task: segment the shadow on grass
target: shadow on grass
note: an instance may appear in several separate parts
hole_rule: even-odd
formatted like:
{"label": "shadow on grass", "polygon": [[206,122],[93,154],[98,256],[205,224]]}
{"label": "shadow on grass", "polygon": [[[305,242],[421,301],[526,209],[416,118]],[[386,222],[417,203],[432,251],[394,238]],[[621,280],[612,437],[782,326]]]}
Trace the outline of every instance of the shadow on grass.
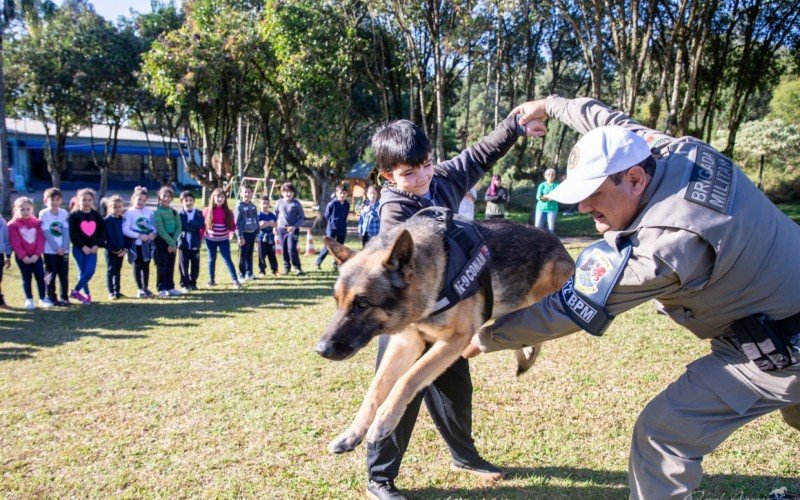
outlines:
{"label": "shadow on grass", "polygon": [[[32,358],[39,349],[59,346],[88,336],[108,340],[125,340],[148,338],[147,333],[169,324],[188,327],[197,326],[205,320],[234,317],[246,310],[296,308],[316,304],[322,296],[330,296],[336,275],[332,273],[319,273],[302,277],[287,277],[282,279],[256,282],[238,290],[222,285],[167,299],[129,299],[113,302],[101,302],[86,306],[74,306],[70,308],[27,311],[19,309],[6,309],[0,317],[0,361]],[[8,347],[4,343],[17,344]]]}
{"label": "shadow on grass", "polygon": [[[402,489],[411,498],[571,498],[612,499],[627,498],[629,493],[627,473],[618,471],[607,471],[568,467],[513,468],[506,468],[509,479],[526,480],[537,484],[525,487],[511,486],[504,486],[502,482],[472,489],[468,488],[438,488]],[[717,498],[740,498],[755,495],[759,498],[765,498],[774,489],[786,486],[789,491],[797,491],[800,487],[800,479],[793,477],[718,474],[704,476],[701,486],[695,493],[695,499],[708,495]],[[577,482],[585,484],[569,486],[552,485],[553,480],[572,483]],[[735,491],[730,491],[732,485],[742,485]]]}

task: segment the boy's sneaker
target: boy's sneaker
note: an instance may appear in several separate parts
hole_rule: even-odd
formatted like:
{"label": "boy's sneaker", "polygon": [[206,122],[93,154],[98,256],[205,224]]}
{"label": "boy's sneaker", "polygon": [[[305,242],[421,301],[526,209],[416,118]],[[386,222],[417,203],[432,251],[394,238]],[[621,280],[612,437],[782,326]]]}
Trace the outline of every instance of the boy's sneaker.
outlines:
{"label": "boy's sneaker", "polygon": [[366,489],[366,494],[368,498],[376,500],[383,500],[387,499],[394,500],[404,500],[406,499],[396,487],[393,481],[377,482],[378,481],[369,480]]}
{"label": "boy's sneaker", "polygon": [[321,271],[322,269],[320,262],[319,264],[318,262],[315,266],[317,271]]}
{"label": "boy's sneaker", "polygon": [[70,293],[70,297],[77,300],[78,302],[85,303],[86,299],[86,295],[85,297],[80,291],[74,290]]}
{"label": "boy's sneaker", "polygon": [[146,298],[148,297],[147,293],[145,290],[141,289],[139,289],[137,293],[137,298],[141,299]]}
{"label": "boy's sneaker", "polygon": [[502,470],[485,460],[481,460],[478,464],[464,464],[455,460],[453,460],[450,467],[452,471],[461,472],[466,472],[477,476],[489,481],[497,481],[504,478],[505,474]]}
{"label": "boy's sneaker", "polygon": [[[266,278],[267,275],[266,274],[264,271],[260,271],[258,275],[259,278]],[[275,274],[274,272],[273,274]]]}
{"label": "boy's sneaker", "polygon": [[305,274],[302,270],[302,269],[297,268],[299,269],[295,269],[295,273],[297,276],[301,276]]}
{"label": "boy's sneaker", "polygon": [[50,308],[54,306],[54,304],[50,299],[46,298],[39,300],[39,306],[42,308]]}
{"label": "boy's sneaker", "polygon": [[2,307],[6,306],[6,303],[2,294],[0,294],[0,307]]}
{"label": "boy's sneaker", "polygon": [[190,286],[190,290],[195,291],[199,290],[198,289],[198,286],[197,288],[196,284],[191,284]]}
{"label": "boy's sneaker", "polygon": [[189,287],[191,286],[184,286],[179,290],[183,293],[189,293],[192,289]]}
{"label": "boy's sneaker", "polygon": [[235,289],[239,289],[243,286],[242,285],[238,280],[234,280],[233,282],[233,286]]}
{"label": "boy's sneaker", "polygon": [[158,292],[158,298],[166,298],[169,296],[169,292],[165,290],[162,290]]}
{"label": "boy's sneaker", "polygon": [[207,282],[207,286],[212,287],[216,285],[215,281],[214,280],[210,280]]}
{"label": "boy's sneaker", "polygon": [[173,296],[178,296],[182,295],[182,292],[174,288],[167,291],[168,295]]}
{"label": "boy's sneaker", "polygon": [[34,310],[35,308],[35,304],[33,300],[34,299],[26,299],[25,304],[25,309],[30,310]]}
{"label": "boy's sneaker", "polygon": [[153,292],[146,288],[144,290],[146,294],[147,297],[151,298],[155,296]]}
{"label": "boy's sneaker", "polygon": [[272,275],[275,277],[277,277],[281,275],[281,273],[276,270],[277,271],[272,271]]}
{"label": "boy's sneaker", "polygon": [[125,298],[125,295],[119,292],[115,292],[115,295],[117,299]]}
{"label": "boy's sneaker", "polygon": [[248,274],[246,277],[247,280],[250,281],[256,280],[256,277],[252,274]]}
{"label": "boy's sneaker", "polygon": [[55,302],[54,305],[58,307],[70,307],[71,305],[71,303],[67,300],[59,300]]}
{"label": "boy's sneaker", "polygon": [[109,293],[108,295],[108,299],[114,301],[112,300],[117,300],[117,297],[115,293]]}

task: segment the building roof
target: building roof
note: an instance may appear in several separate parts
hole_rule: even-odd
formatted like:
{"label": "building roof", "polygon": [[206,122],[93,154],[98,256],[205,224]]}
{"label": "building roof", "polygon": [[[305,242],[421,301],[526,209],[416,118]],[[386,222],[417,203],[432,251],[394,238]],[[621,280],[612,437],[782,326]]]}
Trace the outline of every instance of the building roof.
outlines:
{"label": "building roof", "polygon": [[[39,120],[6,118],[6,126],[9,137],[16,135],[24,135],[45,137],[45,127]],[[142,131],[122,127],[119,131],[118,136],[118,141],[128,141],[146,143],[148,135],[151,142],[160,144],[164,141],[178,143],[178,141],[157,134],[149,133],[147,135]],[[78,134],[70,137],[75,137],[88,140],[94,137],[94,140],[105,140],[109,134],[109,127],[105,125],[94,125],[90,128],[88,127],[80,130]],[[55,128],[54,124],[50,124],[50,135],[54,134]]]}
{"label": "building roof", "polygon": [[368,179],[375,168],[375,164],[373,163],[357,162],[351,166],[351,168],[345,176],[345,179],[360,179],[364,180]]}

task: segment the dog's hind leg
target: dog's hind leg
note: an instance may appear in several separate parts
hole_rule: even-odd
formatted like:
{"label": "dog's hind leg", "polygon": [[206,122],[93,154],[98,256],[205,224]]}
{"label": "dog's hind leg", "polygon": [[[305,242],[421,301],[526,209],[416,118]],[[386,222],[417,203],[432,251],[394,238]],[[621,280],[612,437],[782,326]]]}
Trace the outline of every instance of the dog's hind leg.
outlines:
{"label": "dog's hind leg", "polygon": [[332,453],[342,453],[352,451],[362,440],[374,418],[377,410],[399,378],[406,373],[423,352],[425,345],[421,337],[415,328],[409,326],[407,330],[391,336],[380,365],[354,420],[345,432],[329,443],[328,450]]}
{"label": "dog's hind leg", "polygon": [[379,441],[387,437],[396,427],[410,402],[419,391],[428,386],[446,370],[457,359],[468,344],[471,337],[467,334],[454,334],[445,340],[438,340],[432,346],[396,383],[386,399],[378,410],[367,434],[368,441],[372,443]]}

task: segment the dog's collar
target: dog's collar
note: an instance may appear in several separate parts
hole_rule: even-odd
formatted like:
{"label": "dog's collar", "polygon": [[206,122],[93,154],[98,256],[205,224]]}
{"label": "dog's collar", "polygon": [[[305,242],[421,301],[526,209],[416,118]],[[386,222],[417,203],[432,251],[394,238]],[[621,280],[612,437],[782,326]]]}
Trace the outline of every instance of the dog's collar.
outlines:
{"label": "dog's collar", "polygon": [[447,263],[442,287],[439,293],[438,299],[429,317],[439,314],[451,308],[459,302],[476,294],[479,290],[483,289],[485,298],[484,311],[484,322],[491,318],[493,309],[493,293],[491,283],[491,253],[476,228],[474,222],[441,207],[431,207],[418,211],[413,217],[431,217],[445,225],[444,239],[447,256]]}

